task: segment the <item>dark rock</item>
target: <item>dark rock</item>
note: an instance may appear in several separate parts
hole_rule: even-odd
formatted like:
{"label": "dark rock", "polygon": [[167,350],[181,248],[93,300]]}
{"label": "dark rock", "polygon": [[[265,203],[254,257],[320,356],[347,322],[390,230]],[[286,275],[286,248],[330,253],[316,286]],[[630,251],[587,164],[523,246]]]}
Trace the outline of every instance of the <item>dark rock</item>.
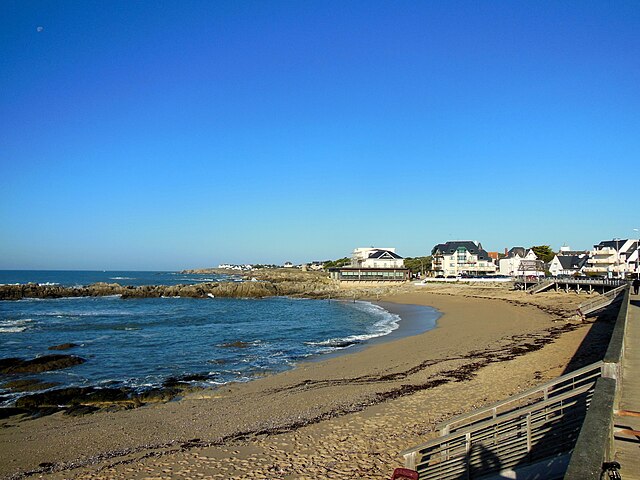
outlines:
{"label": "dark rock", "polygon": [[361,342],[355,341],[336,341],[330,344],[330,346],[337,348],[345,348],[359,343]]}
{"label": "dark rock", "polygon": [[143,403],[152,403],[167,402],[172,400],[178,395],[183,392],[176,388],[155,388],[142,393],[136,397]]}
{"label": "dark rock", "polygon": [[18,408],[12,407],[7,407],[5,408],[0,408],[0,419],[3,419],[8,418],[12,416],[18,415],[25,414],[29,413],[29,411],[25,409]]}
{"label": "dark rock", "polygon": [[125,410],[129,410],[135,408],[136,408],[142,405],[143,404],[139,402],[135,402],[134,398],[134,402],[128,403],[113,404],[106,407],[102,409],[103,411],[108,412],[117,412]]}
{"label": "dark rock", "polygon": [[235,342],[230,342],[219,345],[220,347],[225,348],[247,348],[253,345],[249,342],[241,341],[233,341]]}
{"label": "dark rock", "polygon": [[44,382],[40,380],[36,379],[22,379],[18,380],[13,380],[3,383],[1,387],[10,390],[14,392],[23,392],[43,390],[48,389],[54,387],[58,385],[58,383],[52,382]]}
{"label": "dark rock", "polygon": [[131,391],[125,388],[97,388],[90,392],[89,392],[82,398],[78,399],[81,404],[99,404],[110,403],[129,402],[131,397]]}
{"label": "dark rock", "polygon": [[64,343],[62,344],[48,347],[48,350],[67,350],[76,347],[80,346],[79,345],[74,343]]}
{"label": "dark rock", "polygon": [[92,406],[88,405],[75,405],[70,407],[65,410],[64,415],[73,416],[75,417],[82,416],[93,413],[96,411],[100,410],[99,407]]}
{"label": "dark rock", "polygon": [[63,405],[80,404],[82,398],[95,390],[93,387],[70,387],[68,388],[58,389],[26,396],[20,398],[16,400],[16,407],[21,408],[35,409],[45,407],[56,407]]}
{"label": "dark rock", "polygon": [[51,355],[46,355],[29,360],[17,358],[8,358],[0,360],[0,373],[6,374],[29,373],[37,373],[62,369],[81,364],[87,361],[80,357],[72,355],[53,354]]}
{"label": "dark rock", "polygon": [[176,377],[168,377],[163,383],[163,387],[168,388],[173,388],[183,386],[187,386],[188,384],[183,380]]}
{"label": "dark rock", "polygon": [[198,373],[194,374],[190,374],[180,377],[180,380],[184,382],[195,381],[205,381],[209,379],[211,377],[206,373]]}
{"label": "dark rock", "polygon": [[54,414],[64,410],[64,408],[58,407],[45,407],[30,411],[30,419],[35,419]]}
{"label": "dark rock", "polygon": [[23,361],[24,363],[24,359],[12,357],[10,358],[6,358],[0,359],[0,373],[7,373],[5,372],[15,366],[20,365]]}
{"label": "dark rock", "polygon": [[132,403],[131,396],[129,389],[119,388],[70,387],[33,394],[23,397],[16,400],[16,407],[34,409],[40,409],[44,407],[51,407],[83,405],[87,405],[98,406],[103,404],[124,403]]}

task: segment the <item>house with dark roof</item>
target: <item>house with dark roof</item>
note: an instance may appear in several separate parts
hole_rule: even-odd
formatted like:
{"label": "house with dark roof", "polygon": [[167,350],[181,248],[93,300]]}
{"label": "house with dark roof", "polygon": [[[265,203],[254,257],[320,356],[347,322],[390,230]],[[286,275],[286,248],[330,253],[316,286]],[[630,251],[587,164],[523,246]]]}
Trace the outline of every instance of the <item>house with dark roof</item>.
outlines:
{"label": "house with dark roof", "polygon": [[630,274],[636,275],[640,273],[639,268],[639,254],[638,241],[629,239],[614,239],[612,240],[602,241],[593,248],[589,253],[589,257],[587,265],[584,269],[585,273],[603,276],[622,278]]}
{"label": "house with dark roof", "polygon": [[539,260],[537,256],[532,249],[527,249],[523,247],[513,247],[506,252],[506,257],[499,260],[499,271],[501,275],[518,276],[540,276],[544,275],[544,266],[543,262]]}
{"label": "house with dark roof", "polygon": [[469,241],[451,241],[435,245],[431,251],[432,259],[432,274],[435,276],[443,276],[448,277],[452,276],[465,275],[476,276],[496,273],[497,268],[495,262],[482,247],[481,242]]}
{"label": "house with dark roof", "polygon": [[548,269],[552,276],[557,276],[578,275],[582,274],[589,258],[587,254],[583,252],[576,254],[572,252],[568,255],[561,251],[560,253],[555,256],[550,263]]}
{"label": "house with dark roof", "polygon": [[329,269],[331,278],[344,282],[376,282],[405,281],[410,279],[410,270],[404,267],[404,261],[403,257],[396,253],[396,248],[390,248],[362,247],[354,249],[351,259],[351,264],[345,267]]}

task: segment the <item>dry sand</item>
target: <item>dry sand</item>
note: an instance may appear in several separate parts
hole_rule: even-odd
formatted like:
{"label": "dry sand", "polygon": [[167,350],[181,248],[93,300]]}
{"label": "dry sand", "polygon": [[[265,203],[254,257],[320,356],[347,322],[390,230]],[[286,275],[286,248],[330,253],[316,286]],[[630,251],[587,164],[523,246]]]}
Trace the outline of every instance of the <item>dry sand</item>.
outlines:
{"label": "dry sand", "polygon": [[410,285],[380,300],[397,304],[395,309],[402,314],[402,304],[430,305],[444,313],[433,331],[368,347],[361,351],[317,362],[307,362],[290,371],[244,384],[234,384],[212,391],[201,391],[176,402],[111,413],[103,412],[78,418],[57,414],[33,420],[5,420],[0,431],[0,476],[20,478],[25,471],[38,478],[359,478],[388,479],[394,467],[403,465],[398,452],[435,436],[434,426],[448,417],[503,398],[598,359],[611,331],[609,322],[582,324],[567,320],[583,298],[575,294],[547,293],[533,296],[499,287],[437,286],[418,287]]}

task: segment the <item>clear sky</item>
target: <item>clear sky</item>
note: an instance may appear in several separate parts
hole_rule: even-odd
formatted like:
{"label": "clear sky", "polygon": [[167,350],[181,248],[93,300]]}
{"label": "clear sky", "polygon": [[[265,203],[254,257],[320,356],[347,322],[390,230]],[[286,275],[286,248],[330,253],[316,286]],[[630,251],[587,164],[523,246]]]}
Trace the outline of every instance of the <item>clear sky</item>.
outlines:
{"label": "clear sky", "polygon": [[455,239],[479,240],[487,250],[543,244],[585,249],[604,239],[633,237],[640,226],[640,4],[636,1],[399,1],[55,1],[3,0],[0,4],[0,269],[173,269],[213,266],[221,262],[298,262],[343,257],[359,246],[395,246],[402,256],[428,255],[434,244]]}

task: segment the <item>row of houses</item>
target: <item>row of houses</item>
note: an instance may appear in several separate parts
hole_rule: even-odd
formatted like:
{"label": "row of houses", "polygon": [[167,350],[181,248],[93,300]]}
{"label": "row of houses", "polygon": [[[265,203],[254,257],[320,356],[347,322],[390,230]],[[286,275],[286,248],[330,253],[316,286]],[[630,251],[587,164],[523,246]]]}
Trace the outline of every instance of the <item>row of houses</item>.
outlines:
{"label": "row of houses", "polygon": [[[548,264],[539,258],[533,250],[522,247],[514,247],[502,253],[486,251],[478,241],[451,241],[435,245],[431,251],[432,263],[431,269],[427,274],[434,277],[452,278],[500,275],[509,276],[542,276],[549,274],[554,276],[577,275],[588,275],[621,278],[632,276],[640,276],[640,250],[638,241],[629,239],[616,239],[601,242],[589,251],[573,251],[568,247],[562,247]],[[330,269],[331,278],[343,281],[405,281],[410,279],[411,273],[404,265],[404,258],[397,253],[395,248],[383,248],[370,247],[354,249],[351,258],[351,264],[343,267]]]}

